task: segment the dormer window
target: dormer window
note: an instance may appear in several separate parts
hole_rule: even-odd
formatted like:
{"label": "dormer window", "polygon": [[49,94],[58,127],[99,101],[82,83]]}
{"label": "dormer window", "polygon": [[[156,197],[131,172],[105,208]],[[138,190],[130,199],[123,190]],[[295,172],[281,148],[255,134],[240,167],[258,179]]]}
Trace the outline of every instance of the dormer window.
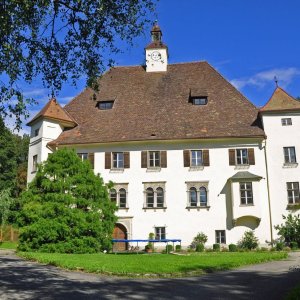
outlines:
{"label": "dormer window", "polygon": [[99,101],[97,104],[98,109],[103,110],[109,110],[113,108],[114,101],[112,100],[108,101]]}
{"label": "dormer window", "polygon": [[191,100],[192,104],[195,105],[201,106],[202,105],[206,105],[208,101],[207,97],[192,97]]}

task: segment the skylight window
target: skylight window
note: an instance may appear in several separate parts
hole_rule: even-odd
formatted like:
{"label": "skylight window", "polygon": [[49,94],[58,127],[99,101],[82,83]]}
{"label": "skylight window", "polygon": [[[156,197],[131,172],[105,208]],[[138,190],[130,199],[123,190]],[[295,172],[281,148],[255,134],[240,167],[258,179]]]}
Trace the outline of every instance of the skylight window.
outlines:
{"label": "skylight window", "polygon": [[192,104],[195,105],[200,106],[202,105],[206,105],[208,101],[207,97],[193,97],[191,100]]}
{"label": "skylight window", "polygon": [[112,100],[110,101],[102,101],[97,103],[97,107],[101,110],[109,110],[113,108],[114,101]]}

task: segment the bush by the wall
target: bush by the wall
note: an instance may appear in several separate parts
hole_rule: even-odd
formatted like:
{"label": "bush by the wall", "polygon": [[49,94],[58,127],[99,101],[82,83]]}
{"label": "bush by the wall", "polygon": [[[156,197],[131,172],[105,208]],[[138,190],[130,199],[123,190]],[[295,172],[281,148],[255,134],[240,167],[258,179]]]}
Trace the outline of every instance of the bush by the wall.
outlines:
{"label": "bush by the wall", "polygon": [[229,251],[232,252],[236,252],[237,250],[237,246],[234,244],[229,244]]}
{"label": "bush by the wall", "polygon": [[282,251],[284,247],[284,243],[282,242],[277,242],[275,246],[277,252],[278,251]]}
{"label": "bush by the wall", "polygon": [[298,243],[293,241],[294,242],[290,242],[290,248],[293,250],[297,250],[298,248]]}
{"label": "bush by the wall", "polygon": [[204,244],[200,243],[198,244],[197,244],[196,248],[196,252],[203,252],[205,247],[204,248]]}
{"label": "bush by the wall", "polygon": [[176,245],[175,247],[175,251],[178,252],[182,251],[181,250],[181,245]]}
{"label": "bush by the wall", "polygon": [[167,245],[166,246],[166,252],[169,253],[173,251],[174,250],[173,245],[169,245],[171,244]]}
{"label": "bush by the wall", "polygon": [[238,247],[242,249],[246,249],[251,250],[257,248],[258,244],[258,238],[255,236],[253,231],[246,231],[243,236],[241,240],[238,243]]}
{"label": "bush by the wall", "polygon": [[220,244],[213,244],[213,250],[216,251],[220,251]]}

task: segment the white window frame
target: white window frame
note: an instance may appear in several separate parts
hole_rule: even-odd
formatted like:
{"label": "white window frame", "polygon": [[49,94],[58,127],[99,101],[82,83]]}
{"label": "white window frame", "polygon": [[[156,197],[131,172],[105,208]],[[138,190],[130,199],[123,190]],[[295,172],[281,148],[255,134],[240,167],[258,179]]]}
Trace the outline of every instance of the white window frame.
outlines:
{"label": "white window frame", "polygon": [[[116,184],[111,188],[110,193],[109,195],[111,200],[111,191],[115,190],[116,192],[116,198],[115,202],[119,209],[127,209],[129,208],[128,203],[128,185],[126,182],[125,184],[119,183],[120,184]],[[122,193],[123,189],[125,192],[125,202],[126,200],[125,206],[121,205],[121,201]]]}
{"label": "white window frame", "polygon": [[291,126],[292,124],[292,118],[282,118],[281,121],[282,126]]}
{"label": "white window frame", "polygon": [[236,160],[236,165],[249,165],[249,152],[247,148],[238,148],[240,149],[235,149],[236,153],[235,152]]}
{"label": "white window frame", "polygon": [[[166,209],[166,197],[165,182],[157,182],[153,183],[144,183],[144,209]],[[148,205],[148,192],[146,192],[150,189],[152,189],[153,193],[153,207]],[[160,197],[163,197],[163,201],[162,206],[158,201]],[[160,194],[160,193],[162,189],[162,194]]]}
{"label": "white window frame", "polygon": [[300,195],[299,186],[299,182],[287,182],[287,190],[288,204],[292,205],[295,204],[300,204]]}
{"label": "white window frame", "polygon": [[37,172],[38,160],[38,155],[33,155],[32,164],[32,172]]}
{"label": "white window frame", "polygon": [[[241,182],[239,183],[240,195],[240,205],[243,206],[250,206],[254,205],[253,188],[252,182]],[[242,199],[245,199],[245,203],[241,203],[243,202]],[[245,193],[243,197],[243,192]],[[247,186],[250,185],[250,188]]]}
{"label": "white window frame", "polygon": [[[209,195],[208,182],[186,182],[187,186],[187,208],[208,208],[209,206]],[[203,189],[205,189],[206,195],[206,202],[200,201],[202,200],[201,191],[203,191]],[[192,201],[191,192],[196,192],[196,206],[194,200],[193,202],[193,206],[191,201],[191,199]],[[203,205],[203,203],[206,203],[206,205]]]}
{"label": "white window frame", "polygon": [[111,158],[112,160],[111,165],[113,170],[114,169],[124,169],[124,152],[112,152]]}
{"label": "white window frame", "polygon": [[[199,167],[203,166],[203,151],[201,150],[190,150],[190,167]],[[195,156],[193,159],[193,154],[195,154]]]}
{"label": "white window frame", "polygon": [[296,154],[296,150],[294,146],[289,146],[291,147],[283,147],[284,157],[284,163],[287,164],[295,164],[297,163]]}
{"label": "white window frame", "polygon": [[147,168],[160,168],[161,166],[161,151],[147,151]]}
{"label": "white window frame", "polygon": [[155,239],[158,240],[162,240],[166,239],[166,226],[156,226],[154,227],[155,233]]}
{"label": "white window frame", "polygon": [[215,240],[216,244],[226,244],[226,231],[224,230],[215,230]]}

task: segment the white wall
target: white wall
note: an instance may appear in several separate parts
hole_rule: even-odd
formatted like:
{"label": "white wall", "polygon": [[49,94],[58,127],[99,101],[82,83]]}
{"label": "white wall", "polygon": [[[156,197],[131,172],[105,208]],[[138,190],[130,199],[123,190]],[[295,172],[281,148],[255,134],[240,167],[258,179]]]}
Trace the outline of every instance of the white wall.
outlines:
{"label": "white wall", "polygon": [[[117,214],[121,219],[125,217],[132,222],[132,229],[129,233],[129,238],[147,239],[149,233],[154,231],[154,226],[166,226],[167,238],[180,238],[185,246],[189,245],[196,234],[201,231],[205,232],[208,236],[208,245],[215,243],[215,230],[226,230],[227,244],[236,243],[241,237],[244,231],[251,228],[244,226],[232,227],[232,218],[230,208],[231,202],[227,181],[232,175],[241,170],[229,165],[228,148],[255,147],[255,164],[246,170],[264,178],[259,182],[254,182],[254,204],[251,213],[263,220],[255,231],[262,244],[266,240],[270,240],[270,236],[268,206],[264,152],[258,141],[242,142],[236,141],[194,142],[186,142],[182,141],[177,143],[171,142],[129,143],[110,145],[100,145],[96,147],[76,147],[78,152],[95,152],[95,173],[100,173],[106,183],[110,180],[117,183],[128,183],[128,209],[120,209]],[[187,190],[186,181],[208,181],[210,208],[187,209]],[[161,182],[165,182],[167,210],[155,209],[143,209],[144,197],[144,187],[143,182]],[[210,154],[210,165],[202,170],[192,171],[183,166],[183,149],[208,149]],[[150,172],[145,169],[141,168],[141,150],[167,150],[167,168],[163,168],[158,172]],[[130,151],[130,168],[118,173],[104,169],[105,151]],[[236,213],[240,216],[249,215],[249,208],[237,206]]]}
{"label": "white wall", "polygon": [[[300,166],[296,165],[291,167],[284,166],[284,158],[283,147],[295,146],[297,160],[299,163],[300,157],[300,113],[282,113],[280,114],[273,114],[263,115],[263,123],[267,138],[266,146],[270,188],[270,197],[273,225],[275,225],[283,223],[282,215],[286,215],[292,211],[287,209],[287,203],[288,205],[286,182],[300,182]],[[292,126],[282,126],[281,121],[282,118],[288,118],[289,116],[292,120]],[[274,230],[274,237],[276,237],[277,230]],[[295,212],[299,213],[299,210]]]}

